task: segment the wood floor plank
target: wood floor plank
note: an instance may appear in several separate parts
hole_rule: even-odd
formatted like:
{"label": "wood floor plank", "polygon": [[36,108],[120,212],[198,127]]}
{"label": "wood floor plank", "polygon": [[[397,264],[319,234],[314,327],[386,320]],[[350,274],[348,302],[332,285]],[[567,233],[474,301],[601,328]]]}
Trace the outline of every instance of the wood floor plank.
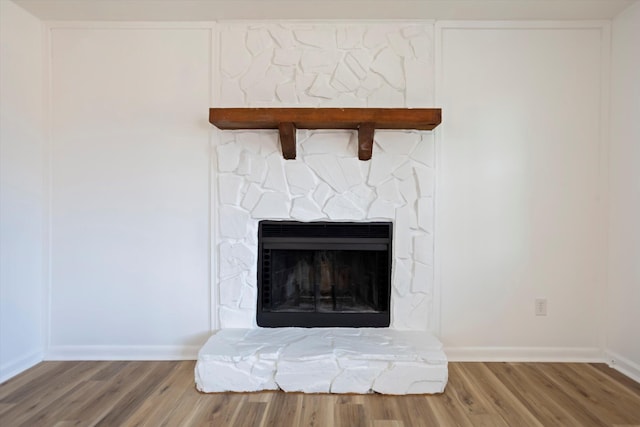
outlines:
{"label": "wood floor plank", "polygon": [[334,417],[335,395],[319,394],[309,394],[302,399],[301,415],[300,420],[301,425],[312,427],[333,425],[334,421]]}
{"label": "wood floor plank", "polygon": [[[438,418],[427,402],[428,399],[434,396],[410,395],[408,396],[396,396],[395,399],[396,406],[400,412],[399,413],[403,415],[400,421],[408,426],[432,426],[440,424]],[[396,411],[396,415],[391,417],[391,420],[398,419]]]}
{"label": "wood floor plank", "polygon": [[[373,420],[370,424],[371,427],[405,427],[405,425],[402,421],[392,420]],[[433,426],[438,425],[436,424],[432,424]]]}
{"label": "wood floor plank", "polygon": [[175,363],[175,367],[158,386],[154,392],[149,396],[127,420],[127,425],[132,427],[149,426],[155,426],[160,424],[167,416],[169,412],[166,406],[169,401],[171,406],[177,401],[179,396],[187,389],[194,386],[189,374],[193,372],[194,362],[190,361],[184,361]]}
{"label": "wood floor plank", "polygon": [[[186,426],[197,427],[204,425],[215,426],[232,425],[245,425],[241,423],[244,411],[251,405],[256,404],[267,406],[265,402],[249,402],[249,394],[233,393],[229,395],[222,393],[215,394],[216,409],[212,411],[210,395],[200,394],[196,403],[195,416],[186,423],[182,424]],[[255,418],[262,417],[263,413],[258,415],[259,408],[252,408],[252,414]],[[256,420],[252,427],[260,425],[260,420]]]}
{"label": "wood floor plank", "polygon": [[0,403],[9,403],[22,401],[28,397],[28,393],[30,393],[49,384],[53,378],[58,378],[66,371],[74,367],[74,363],[64,362],[49,362],[45,363],[41,363],[0,385]]}
{"label": "wood floor plank", "polygon": [[453,387],[453,396],[457,401],[457,405],[465,411],[468,419],[475,426],[497,426],[507,427],[506,422],[496,413],[491,411],[490,405],[484,396],[481,390],[475,387],[473,383],[464,375],[461,365],[453,364],[450,367],[450,381]]}
{"label": "wood floor plank", "polygon": [[102,369],[98,371],[95,375],[91,377],[91,380],[100,381],[107,381],[111,379],[115,376],[127,366],[132,362],[128,361],[113,361],[103,365]]}
{"label": "wood floor plank", "polygon": [[626,424],[640,424],[640,407],[632,394],[624,392],[627,390],[616,387],[610,381],[606,381],[589,369],[584,369],[575,364],[547,364],[539,368],[547,370],[554,381],[559,384],[566,385],[569,392],[586,402],[590,412],[594,413],[603,423]]}
{"label": "wood floor plank", "polygon": [[[554,364],[555,369],[560,369],[564,366],[573,371],[573,377],[580,382],[583,389],[590,390],[594,388],[600,393],[600,404],[604,410],[610,411],[614,406],[619,415],[626,419],[625,423],[636,424],[640,424],[640,405],[637,405],[637,395],[622,384],[612,381],[610,377],[606,377],[600,372],[593,369],[584,369],[585,365],[578,363],[570,363],[568,364]],[[607,423],[611,419],[607,417]],[[591,368],[587,364],[586,368]]]}
{"label": "wood floor plank", "polygon": [[625,388],[638,397],[640,397],[640,383],[637,382],[618,371],[610,367],[603,363],[591,363],[583,365],[589,367],[593,370],[598,371],[601,375],[605,376],[610,379],[616,384],[620,386]]}
{"label": "wood floor plank", "polygon": [[548,368],[549,364],[537,364],[535,365],[524,365],[522,370],[527,370],[529,377],[539,382],[539,385],[544,387],[545,392],[566,410],[570,411],[574,419],[582,425],[597,426],[606,426],[607,424],[594,413],[591,407],[586,400],[577,399],[578,395],[574,389],[560,386],[555,380],[544,373]]}
{"label": "wood floor plank", "polygon": [[261,426],[265,427],[278,427],[289,424],[291,425],[295,425],[297,412],[303,395],[299,393],[293,393],[273,392],[269,394],[271,395],[270,404],[266,409],[266,414]]}
{"label": "wood floor plank", "polygon": [[429,396],[426,400],[431,410],[443,426],[454,426],[465,427],[472,426],[472,424],[462,407],[457,402],[454,398],[453,386],[442,394],[433,396]]}
{"label": "wood floor plank", "polygon": [[393,420],[397,418],[397,415],[400,411],[398,405],[398,400],[396,396],[371,395],[367,395],[363,402],[365,410],[371,420]]}
{"label": "wood floor plank", "polygon": [[333,425],[337,427],[366,427],[366,420],[364,408],[362,404],[354,403],[340,403],[335,406]]}
{"label": "wood floor plank", "polygon": [[[72,414],[76,408],[90,396],[94,396],[102,390],[104,383],[93,381],[86,381],[79,384],[75,387],[66,395],[56,397],[50,404],[38,411],[30,411],[25,419],[17,418],[15,420],[16,425],[32,426],[39,425],[46,425],[48,420],[53,419],[77,422],[82,415],[76,411]],[[68,404],[62,407],[57,403],[63,399]]]}
{"label": "wood floor plank", "polygon": [[244,405],[248,403],[248,394],[238,393],[220,393],[208,394],[184,392],[186,393],[179,400],[180,404],[174,409],[170,415],[161,425],[169,427],[178,425],[187,427],[188,426],[198,427],[202,425],[221,426],[231,426],[236,425],[237,418],[243,409]]}
{"label": "wood floor plank", "polygon": [[136,361],[138,362],[129,362],[121,366],[121,368],[111,379],[103,381],[103,385],[99,394],[92,399],[85,399],[77,410],[80,415],[80,421],[84,421],[84,425],[93,425],[108,414],[115,405],[122,394],[126,393],[140,381],[142,380],[142,373],[146,372],[145,365],[151,362]]}
{"label": "wood floor plank", "polygon": [[541,427],[542,425],[512,393],[501,382],[487,367],[485,363],[467,363],[458,365],[460,372],[473,389],[482,396],[484,401],[490,406],[490,411],[500,415],[507,425],[512,426],[516,425],[519,426]]}
{"label": "wood floor plank", "polygon": [[166,379],[166,378],[175,367],[175,363],[162,361],[150,362],[151,367],[140,382],[139,382],[127,392],[123,394],[116,404],[109,413],[95,425],[99,427],[106,427],[123,425],[128,419],[144,402],[153,392],[160,383]]}
{"label": "wood floor plank", "polygon": [[236,425],[245,426],[258,426],[262,421],[265,411],[266,403],[262,402],[247,402],[242,408],[239,412],[236,418]]}
{"label": "wood floor plank", "polygon": [[13,403],[0,403],[0,415],[1,415],[7,411],[15,406],[15,404]]}
{"label": "wood floor plank", "polygon": [[276,391],[263,391],[259,392],[249,393],[247,401],[250,402],[257,402],[268,403],[273,397],[274,393],[276,393]]}
{"label": "wood floor plank", "polygon": [[[78,388],[82,382],[97,372],[99,365],[91,362],[78,362],[71,365],[70,369],[65,369],[62,376],[58,380],[46,384],[38,383],[41,388],[28,390],[23,387],[20,389],[18,395],[23,399],[10,410],[2,414],[2,418],[11,419],[14,425],[35,425],[27,420],[36,414],[38,420],[44,419],[52,406],[57,404],[58,401],[67,399],[69,395],[73,395],[74,388]],[[42,393],[46,390],[46,394]]]}
{"label": "wood floor plank", "polygon": [[326,426],[406,427],[447,426],[613,426],[640,426],[640,387],[603,365],[577,364],[504,363],[450,363],[450,380],[444,393],[437,395],[414,395],[404,396],[307,394],[270,391],[255,393],[200,393],[195,389],[193,379],[194,361],[162,362],[138,362],[45,362],[0,386],[0,427],[55,426],[60,427],[106,425],[113,426],[194,426],[249,426],[253,427]]}
{"label": "wood floor plank", "polygon": [[525,369],[528,364],[500,363],[492,363],[486,365],[494,374],[525,407],[531,413],[544,425],[552,425],[581,427],[586,425],[575,419],[570,410],[563,409],[561,404],[554,399],[554,397],[548,394],[544,384],[532,377]]}
{"label": "wood floor plank", "polygon": [[[66,420],[75,420],[82,416],[81,404],[92,399],[102,392],[105,385],[105,381],[94,380],[97,378],[111,378],[101,376],[104,371],[113,371],[109,368],[113,365],[96,362],[83,362],[87,367],[94,370],[93,374],[88,370],[86,379],[77,383],[77,385],[70,390],[68,395],[62,396],[52,390],[48,390],[47,395],[48,399],[43,399],[38,403],[42,404],[48,401],[50,403],[37,412],[34,407],[31,411],[32,415],[24,421],[24,426],[39,425],[43,423],[48,419],[61,417]],[[69,403],[62,408],[58,403],[61,399]],[[114,363],[114,365],[121,367],[125,365]]]}

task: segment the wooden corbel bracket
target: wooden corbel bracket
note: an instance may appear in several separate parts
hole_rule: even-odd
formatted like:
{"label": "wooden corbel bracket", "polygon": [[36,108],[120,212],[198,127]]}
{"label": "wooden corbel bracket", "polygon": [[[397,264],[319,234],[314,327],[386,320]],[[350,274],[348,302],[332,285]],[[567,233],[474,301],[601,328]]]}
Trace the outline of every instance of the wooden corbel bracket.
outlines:
{"label": "wooden corbel bracket", "polygon": [[290,159],[296,159],[296,129],[293,123],[289,122],[285,122],[283,123],[279,123],[278,126],[279,133],[282,152],[284,158],[289,160]]}
{"label": "wooden corbel bracket", "polygon": [[433,130],[441,121],[441,109],[361,108],[211,108],[209,112],[209,122],[222,130],[255,129],[278,129],[280,137],[282,151],[284,159],[296,159],[296,129],[350,129],[358,131],[358,156],[360,160],[371,160],[375,129],[411,130]]}
{"label": "wooden corbel bracket", "polygon": [[370,160],[372,156],[373,142],[374,142],[375,124],[373,123],[362,123],[358,128],[358,156],[359,160]]}

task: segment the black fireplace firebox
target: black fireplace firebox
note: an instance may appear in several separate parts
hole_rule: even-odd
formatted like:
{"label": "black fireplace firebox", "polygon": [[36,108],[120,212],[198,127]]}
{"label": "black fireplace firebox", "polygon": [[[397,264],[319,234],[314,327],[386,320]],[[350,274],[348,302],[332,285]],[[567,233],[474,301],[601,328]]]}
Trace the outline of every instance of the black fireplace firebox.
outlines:
{"label": "black fireplace firebox", "polygon": [[390,322],[391,267],[392,263],[392,222],[319,222],[267,221],[259,222],[258,241],[258,289],[257,324],[262,327],[388,327]]}

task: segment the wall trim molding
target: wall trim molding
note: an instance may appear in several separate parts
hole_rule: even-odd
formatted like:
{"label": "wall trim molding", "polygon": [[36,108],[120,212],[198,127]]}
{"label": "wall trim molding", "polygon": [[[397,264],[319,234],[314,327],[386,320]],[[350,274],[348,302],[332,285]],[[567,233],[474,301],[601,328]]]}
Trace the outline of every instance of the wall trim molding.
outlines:
{"label": "wall trim molding", "polygon": [[574,20],[436,20],[436,31],[440,31],[443,29],[568,29],[602,29],[610,25],[610,21],[606,20],[582,20],[578,21]]}
{"label": "wall trim molding", "polygon": [[640,383],[640,365],[610,350],[605,350],[606,364],[607,362],[608,366],[614,369],[635,381]]}
{"label": "wall trim molding", "polygon": [[0,366],[0,384],[14,377],[39,363],[43,361],[43,354],[41,351],[37,351],[23,357],[13,360]]}
{"label": "wall trim molding", "polygon": [[65,346],[52,346],[44,356],[44,361],[75,361],[84,360],[99,361],[122,360],[196,360],[198,352],[201,346],[144,346],[130,345],[132,346],[107,345]]}
{"label": "wall trim molding", "polygon": [[448,360],[452,362],[565,362],[588,363],[601,363],[604,361],[602,351],[595,347],[445,347],[444,350],[447,355]]}

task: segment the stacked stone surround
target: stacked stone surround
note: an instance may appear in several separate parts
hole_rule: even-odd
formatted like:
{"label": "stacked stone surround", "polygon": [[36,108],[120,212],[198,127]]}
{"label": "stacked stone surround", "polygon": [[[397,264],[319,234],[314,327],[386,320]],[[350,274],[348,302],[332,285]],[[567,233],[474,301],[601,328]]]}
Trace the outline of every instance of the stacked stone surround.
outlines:
{"label": "stacked stone surround", "polygon": [[[256,297],[257,227],[259,219],[272,219],[356,221],[389,220],[394,222],[392,317],[391,328],[428,331],[432,326],[433,306],[433,241],[435,170],[433,133],[413,131],[376,131],[372,160],[364,162],[357,159],[357,134],[352,131],[298,131],[297,159],[283,160],[276,131],[221,131],[214,129],[215,158],[214,165],[214,281],[219,328],[255,328]],[[433,107],[433,22],[338,23],[334,22],[278,23],[246,23],[223,23],[218,26],[219,49],[216,64],[215,107]]]}

